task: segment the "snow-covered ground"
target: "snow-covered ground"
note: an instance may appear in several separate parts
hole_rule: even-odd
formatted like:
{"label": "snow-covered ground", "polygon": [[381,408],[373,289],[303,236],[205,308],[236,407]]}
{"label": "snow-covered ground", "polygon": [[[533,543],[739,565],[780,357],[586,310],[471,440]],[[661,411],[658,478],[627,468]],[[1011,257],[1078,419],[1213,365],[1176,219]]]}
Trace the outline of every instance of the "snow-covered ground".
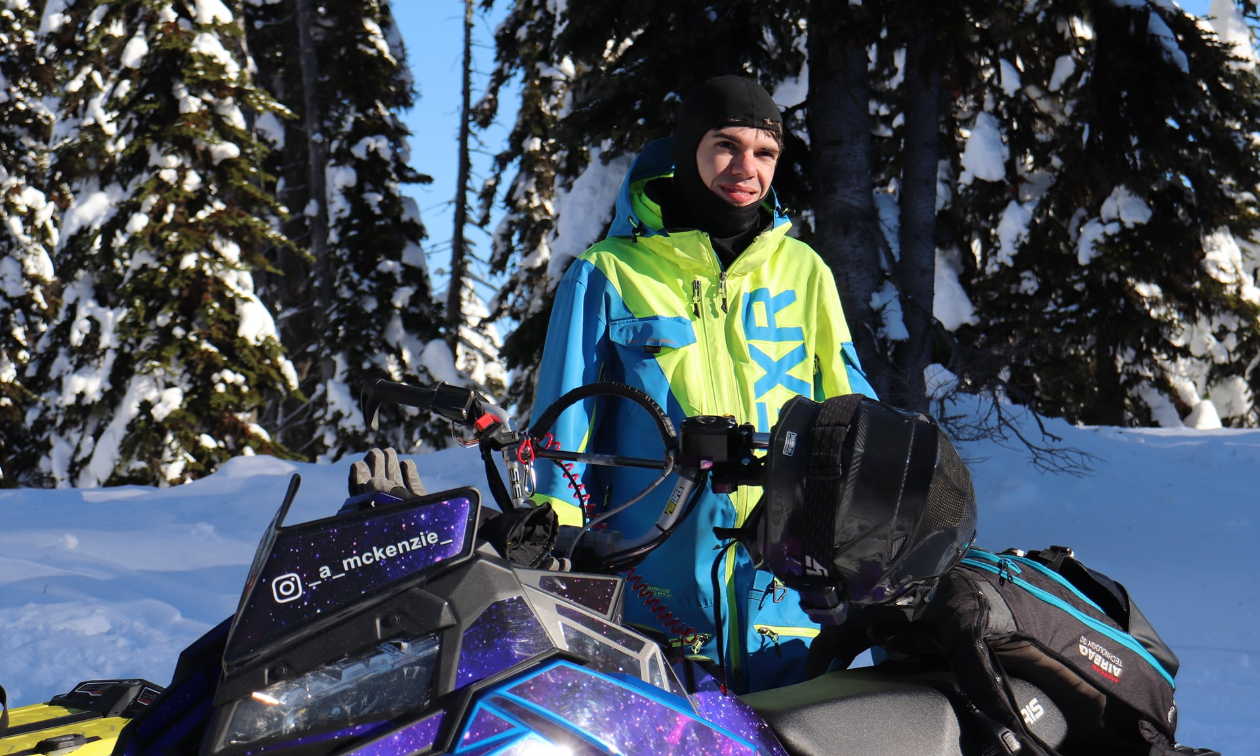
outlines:
{"label": "snow-covered ground", "polygon": [[[1070,545],[1088,563],[1125,583],[1160,633],[1182,658],[1178,698],[1182,713],[1180,739],[1190,745],[1213,747],[1231,756],[1260,753],[1260,551],[1257,476],[1260,471],[1260,431],[1079,428],[1052,420],[1048,427],[1068,445],[1096,455],[1095,471],[1088,476],[1044,475],[1031,469],[1023,452],[990,442],[962,445],[961,452],[971,462],[981,508],[980,545],[992,548]],[[168,683],[179,650],[235,609],[243,579],[262,531],[278,507],[292,473],[304,480],[288,522],[329,515],[341,504],[348,465],[297,464],[257,456],[235,459],[210,478],[180,487],[0,491],[0,680],[14,706],[44,701],[82,679],[133,676]],[[482,481],[482,468],[476,450],[451,450],[416,458],[430,491]]]}

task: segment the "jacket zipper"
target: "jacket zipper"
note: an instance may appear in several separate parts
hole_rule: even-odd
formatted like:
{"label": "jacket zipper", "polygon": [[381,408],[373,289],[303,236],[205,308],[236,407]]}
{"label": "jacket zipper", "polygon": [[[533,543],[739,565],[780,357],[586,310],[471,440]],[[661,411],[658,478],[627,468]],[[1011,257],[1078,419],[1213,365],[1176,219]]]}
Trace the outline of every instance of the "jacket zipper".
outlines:
{"label": "jacket zipper", "polygon": [[[748,609],[740,604],[735,583],[736,549],[730,549],[723,560],[723,589],[727,592],[723,602],[731,607],[726,618],[727,630],[725,634],[731,677],[737,686],[743,682],[743,664],[744,644],[739,629],[740,614]],[[715,354],[725,354],[724,343],[711,343],[709,318],[705,317],[702,307],[703,299],[703,282],[698,276],[692,283],[692,306],[702,334],[705,359],[708,364],[710,375],[727,376],[733,373],[732,366],[724,364],[718,367]],[[710,260],[715,264],[722,301],[723,316],[717,318],[716,330],[718,340],[724,339],[725,327],[725,316],[728,312],[725,289],[726,277],[707,234],[702,234],[703,244],[707,248]],[[729,403],[729,407],[740,407],[739,397],[731,395],[730,384],[723,378],[724,391],[720,391],[711,382],[710,393],[711,411],[727,413],[719,399],[721,393]],[[739,505],[732,499],[737,526],[740,520]],[[741,495],[737,492],[732,498]]]}
{"label": "jacket zipper", "polygon": [[984,638],[984,629],[988,627],[990,608],[987,601],[981,593],[978,586],[972,578],[968,579],[980,610],[979,615],[979,620],[975,625],[973,631],[973,640],[982,663],[989,678],[1000,686],[1002,679],[995,668],[994,661],[991,656],[992,652]]}

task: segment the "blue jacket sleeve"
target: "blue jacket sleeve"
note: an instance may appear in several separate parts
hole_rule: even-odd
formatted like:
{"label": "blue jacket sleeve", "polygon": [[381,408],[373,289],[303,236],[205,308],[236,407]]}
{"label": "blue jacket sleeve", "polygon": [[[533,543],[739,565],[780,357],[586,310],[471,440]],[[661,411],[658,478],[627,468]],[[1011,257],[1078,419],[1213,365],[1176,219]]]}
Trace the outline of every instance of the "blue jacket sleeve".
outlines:
{"label": "blue jacket sleeve", "polygon": [[[533,422],[554,402],[572,389],[598,382],[602,379],[610,349],[604,303],[607,281],[589,262],[578,260],[572,264],[558,287],[545,341],[533,406]],[[595,471],[587,472],[584,465],[576,463],[569,465],[572,475],[584,485],[575,490],[555,463],[541,459],[536,465],[536,501],[550,501],[563,524],[581,524],[581,514],[578,508],[582,497],[602,498],[601,486]],[[565,410],[549,430],[553,444],[567,451],[584,451],[602,414],[597,400],[587,399]]]}

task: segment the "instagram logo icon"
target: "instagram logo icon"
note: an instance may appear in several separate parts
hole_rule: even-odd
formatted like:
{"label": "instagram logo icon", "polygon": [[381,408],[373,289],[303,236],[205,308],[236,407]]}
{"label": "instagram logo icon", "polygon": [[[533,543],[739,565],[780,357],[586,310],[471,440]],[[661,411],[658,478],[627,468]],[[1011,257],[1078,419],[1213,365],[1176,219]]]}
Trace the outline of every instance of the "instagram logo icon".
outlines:
{"label": "instagram logo icon", "polygon": [[274,598],[277,603],[285,603],[293,601],[299,598],[304,594],[300,576],[294,572],[276,577],[272,583],[272,590]]}

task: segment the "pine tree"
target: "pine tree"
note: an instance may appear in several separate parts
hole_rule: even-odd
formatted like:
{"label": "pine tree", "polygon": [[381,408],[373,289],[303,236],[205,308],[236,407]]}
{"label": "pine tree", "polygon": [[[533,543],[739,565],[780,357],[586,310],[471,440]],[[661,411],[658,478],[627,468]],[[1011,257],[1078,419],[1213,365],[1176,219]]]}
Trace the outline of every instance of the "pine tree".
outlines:
{"label": "pine tree", "polygon": [[261,74],[297,115],[274,139],[283,145],[276,169],[284,183],[275,189],[284,205],[295,211],[283,227],[309,254],[275,249],[276,268],[284,274],[267,278],[267,298],[279,312],[285,341],[294,354],[308,401],[276,408],[283,437],[304,453],[331,459],[375,445],[389,445],[414,452],[422,441],[440,448],[448,443],[449,432],[425,413],[406,412],[383,421],[379,432],[370,431],[357,406],[359,387],[377,377],[427,386],[439,380],[469,382],[469,372],[460,373],[442,335],[442,307],[434,305],[422,242],[425,232],[414,202],[402,195],[401,185],[431,180],[410,168],[406,129],[397,114],[413,105],[413,87],[402,43],[387,3],[346,0],[318,4],[287,0],[250,9],[256,29],[255,44],[268,50],[260,62]]}
{"label": "pine tree", "polygon": [[472,172],[472,131],[475,119],[472,103],[474,0],[464,0],[464,25],[461,76],[461,101],[458,143],[459,156],[454,204],[454,225],[450,253],[450,266],[445,315],[446,341],[458,367],[484,394],[501,395],[506,387],[504,374],[498,363],[500,345],[496,330],[488,321],[488,312],[476,292],[474,284],[479,281],[473,266],[482,263],[474,254],[472,241],[467,236],[471,221],[469,214],[469,195]]}
{"label": "pine tree", "polygon": [[552,48],[559,21],[554,2],[547,0],[518,0],[496,32],[496,67],[475,110],[477,127],[487,128],[496,116],[500,89],[519,72],[522,76],[521,105],[505,149],[496,156],[494,172],[481,194],[483,214],[486,219],[503,174],[514,164],[518,168],[506,191],[506,213],[494,233],[490,260],[492,273],[508,277],[491,304],[490,317],[515,321],[516,327],[503,344],[502,355],[511,374],[507,400],[527,417],[535,390],[535,373],[550,315],[552,298],[547,296],[563,271],[552,270],[553,215],[558,167],[567,154],[553,134],[564,108],[573,72],[571,60],[554,61]]}
{"label": "pine tree", "polygon": [[1255,236],[1260,162],[1249,136],[1260,132],[1260,93],[1253,68],[1244,67],[1196,20],[1168,5],[1103,2],[1056,3],[1010,22],[982,102],[975,112],[970,138],[1007,151],[1005,165],[995,173],[972,170],[975,181],[959,195],[979,225],[971,231],[978,260],[977,309],[981,321],[964,337],[989,360],[972,380],[994,382],[1046,414],[1089,423],[1214,425],[1218,414],[1248,426],[1260,421],[1251,399],[1260,379],[1250,367],[1260,355],[1260,297],[1255,286],[1255,264],[1236,243]]}
{"label": "pine tree", "polygon": [[55,241],[54,206],[41,190],[46,169],[46,148],[51,118],[43,106],[41,75],[45,70],[38,55],[36,32],[39,20],[30,4],[11,1],[0,4],[0,219],[6,232],[0,235],[0,487],[33,482],[20,473],[32,469],[39,455],[25,419],[28,412],[35,410],[38,387],[29,386],[27,372],[34,359],[33,348],[47,325],[54,270],[48,249]]}
{"label": "pine tree", "polygon": [[52,181],[65,208],[55,260],[62,290],[56,322],[40,341],[40,375],[49,382],[38,426],[51,448],[40,466],[61,485],[177,482],[209,473],[231,456],[256,453],[285,454],[256,420],[268,396],[296,388],[291,364],[283,357],[271,316],[256,297],[251,273],[266,247],[284,243],[267,221],[275,206],[261,188],[261,151],[246,118],[279,108],[253,85],[236,15],[218,0],[202,0],[193,6],[150,0],[122,0],[112,3],[51,4],[44,18],[49,61],[59,68],[61,92],[53,138]]}
{"label": "pine tree", "polygon": [[813,236],[813,246],[834,273],[849,327],[863,364],[879,396],[887,396],[890,378],[887,339],[870,304],[883,287],[888,256],[880,253],[887,243],[882,237],[875,200],[876,165],[871,104],[875,96],[867,51],[884,23],[877,5],[847,6],[815,0],[809,4],[808,50],[809,92],[807,122],[810,138],[809,165],[812,191],[809,200],[818,233]]}

